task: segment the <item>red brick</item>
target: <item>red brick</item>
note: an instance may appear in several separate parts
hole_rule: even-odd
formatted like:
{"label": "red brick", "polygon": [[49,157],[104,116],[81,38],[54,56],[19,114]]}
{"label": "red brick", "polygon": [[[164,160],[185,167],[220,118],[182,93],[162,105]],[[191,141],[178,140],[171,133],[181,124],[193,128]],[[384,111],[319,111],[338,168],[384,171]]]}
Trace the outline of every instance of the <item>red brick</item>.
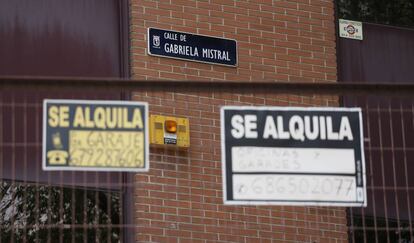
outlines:
{"label": "red brick", "polygon": [[[336,72],[334,5],[332,1],[312,0],[275,1],[263,0],[252,2],[229,0],[199,1],[186,0],[158,1],[131,1],[131,71],[134,78],[153,80],[159,79],[221,82],[221,80],[254,82],[262,80],[277,81],[336,82]],[[136,185],[134,195],[137,240],[144,242],[258,242],[287,241],[308,242],[347,242],[346,210],[336,208],[308,207],[248,207],[223,205],[221,167],[220,122],[219,112],[222,105],[292,105],[306,106],[337,105],[339,100],[334,96],[312,96],[281,94],[263,94],[252,88],[251,94],[241,94],[237,89],[227,92],[213,91],[197,91],[186,93],[174,88],[166,92],[153,88],[149,90],[141,89],[137,84],[137,91],[132,99],[149,102],[151,114],[189,117],[191,129],[190,135],[191,147],[184,152],[160,148],[151,148],[150,172],[135,177]],[[238,43],[238,67],[227,67],[151,56],[147,55],[146,31],[148,27],[153,27],[235,39]]]}

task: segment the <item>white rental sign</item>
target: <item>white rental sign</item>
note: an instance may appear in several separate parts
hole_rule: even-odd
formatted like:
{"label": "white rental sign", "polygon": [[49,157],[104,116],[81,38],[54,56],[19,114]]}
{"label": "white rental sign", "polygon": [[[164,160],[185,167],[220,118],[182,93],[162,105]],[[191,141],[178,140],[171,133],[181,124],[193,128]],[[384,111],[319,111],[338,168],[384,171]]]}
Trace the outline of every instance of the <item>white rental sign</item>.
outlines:
{"label": "white rental sign", "polygon": [[359,40],[363,40],[363,26],[362,22],[339,19],[339,33],[340,37],[345,38]]}
{"label": "white rental sign", "polygon": [[224,204],[247,205],[314,205],[337,206],[366,206],[366,185],[361,110],[357,108],[323,108],[275,107],[222,107],[221,112],[222,158],[224,200]]}

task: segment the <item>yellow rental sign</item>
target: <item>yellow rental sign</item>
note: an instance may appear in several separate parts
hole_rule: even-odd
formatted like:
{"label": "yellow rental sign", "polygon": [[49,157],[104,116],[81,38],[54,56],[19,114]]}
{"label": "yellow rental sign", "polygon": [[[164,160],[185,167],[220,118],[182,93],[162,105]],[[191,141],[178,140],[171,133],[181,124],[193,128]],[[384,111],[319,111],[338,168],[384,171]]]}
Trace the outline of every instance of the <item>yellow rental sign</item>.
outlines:
{"label": "yellow rental sign", "polygon": [[76,100],[49,100],[44,100],[43,109],[43,170],[69,170],[92,171],[148,171],[149,146],[148,141],[148,107],[147,103],[128,101],[98,101]]}

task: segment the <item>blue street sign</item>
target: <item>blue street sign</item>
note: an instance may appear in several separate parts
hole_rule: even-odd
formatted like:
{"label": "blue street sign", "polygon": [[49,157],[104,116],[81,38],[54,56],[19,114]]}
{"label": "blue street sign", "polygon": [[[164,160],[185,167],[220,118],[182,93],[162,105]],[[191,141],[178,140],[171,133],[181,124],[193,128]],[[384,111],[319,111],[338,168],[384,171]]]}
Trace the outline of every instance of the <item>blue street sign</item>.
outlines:
{"label": "blue street sign", "polygon": [[231,66],[237,66],[237,44],[235,40],[206,36],[174,31],[149,28],[148,31],[148,51],[149,55],[172,58],[199,62],[208,63]]}

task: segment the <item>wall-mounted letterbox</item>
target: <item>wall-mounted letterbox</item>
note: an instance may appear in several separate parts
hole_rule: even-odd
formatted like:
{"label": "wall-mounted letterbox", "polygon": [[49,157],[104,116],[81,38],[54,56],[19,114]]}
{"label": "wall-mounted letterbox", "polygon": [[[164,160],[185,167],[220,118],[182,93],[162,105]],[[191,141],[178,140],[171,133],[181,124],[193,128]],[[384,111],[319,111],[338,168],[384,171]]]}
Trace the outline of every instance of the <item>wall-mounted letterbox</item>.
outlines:
{"label": "wall-mounted letterbox", "polygon": [[156,115],[150,115],[150,143],[158,145],[167,145],[179,147],[189,147],[190,143],[189,130],[189,122],[188,118],[183,118],[166,116]]}

